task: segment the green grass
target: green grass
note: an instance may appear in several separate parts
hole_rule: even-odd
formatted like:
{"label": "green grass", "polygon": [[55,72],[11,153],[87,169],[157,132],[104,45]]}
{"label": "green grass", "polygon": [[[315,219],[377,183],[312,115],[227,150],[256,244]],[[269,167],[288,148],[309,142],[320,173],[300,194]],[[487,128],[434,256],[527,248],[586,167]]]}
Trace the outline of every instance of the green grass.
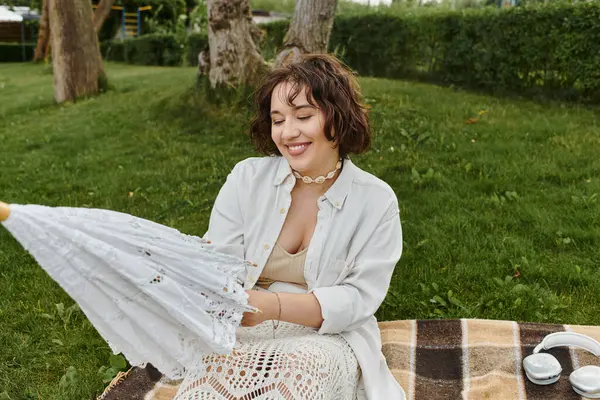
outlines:
{"label": "green grass", "polygon": [[[387,181],[396,190],[401,206],[405,246],[389,295],[378,313],[379,319],[442,318],[467,317],[600,325],[600,200],[600,128],[597,110],[559,104],[544,106],[528,102],[494,98],[421,84],[375,79],[360,80],[372,111],[373,130],[377,134],[372,152],[352,159],[361,167]],[[254,154],[243,132],[249,116],[244,109],[210,107],[189,93],[195,79],[195,69],[106,65],[114,89],[102,96],[63,106],[53,105],[52,78],[42,66],[3,63],[0,67],[0,199],[8,202],[108,208],[147,218],[199,236],[205,232],[212,203],[228,172],[237,161]],[[68,319],[57,312],[56,303],[68,307],[74,304],[4,229],[0,231],[0,399],[4,390],[10,399],[89,399],[104,388],[98,370],[109,363],[109,349],[79,311]],[[59,381],[72,365],[76,373],[61,386]]]}

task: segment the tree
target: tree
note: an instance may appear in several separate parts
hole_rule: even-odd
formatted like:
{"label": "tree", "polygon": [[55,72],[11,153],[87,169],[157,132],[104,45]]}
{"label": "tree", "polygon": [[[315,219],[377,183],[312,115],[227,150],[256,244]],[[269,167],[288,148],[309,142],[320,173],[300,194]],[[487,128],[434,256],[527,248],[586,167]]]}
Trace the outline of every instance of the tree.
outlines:
{"label": "tree", "polygon": [[[260,31],[252,21],[248,0],[208,0],[208,50],[199,55],[200,74],[209,76],[212,88],[220,86],[256,85],[261,77],[270,67],[261,56],[255,43],[260,39]],[[282,48],[276,60],[276,66],[288,62],[294,62],[300,53],[325,53],[329,42],[338,0],[297,0],[293,17]]]}
{"label": "tree", "polygon": [[[51,41],[50,36],[50,27],[48,15],[48,6],[49,0],[42,0],[40,10],[41,8],[41,16],[39,29],[37,43],[33,60],[35,62],[39,62],[45,60],[48,55]],[[99,33],[112,8],[115,0],[100,0],[93,17],[94,25],[96,33]]]}
{"label": "tree", "polygon": [[208,24],[209,54],[205,54],[200,58],[204,59],[208,58],[209,69],[208,73],[212,88],[221,86],[256,85],[263,74],[268,70],[268,66],[259,52],[252,38],[253,22],[251,18],[249,0],[208,0]]}
{"label": "tree", "polygon": [[337,0],[297,0],[295,6],[293,17],[281,50],[276,59],[276,65],[280,65],[288,62],[294,62],[301,53],[326,53],[333,25],[335,13],[337,6]]}
{"label": "tree", "polygon": [[104,74],[97,36],[93,23],[93,14],[91,3],[86,0],[49,0],[48,8],[50,27],[52,34],[52,51],[55,98],[57,102],[71,101],[81,97],[98,93],[100,86],[106,85],[106,78]]}
{"label": "tree", "polygon": [[50,43],[50,32],[48,6],[48,0],[42,0],[41,9],[41,15],[40,24],[38,32],[38,38],[33,60],[35,62],[39,62],[45,60],[48,54]]}
{"label": "tree", "polygon": [[99,32],[112,9],[115,0],[100,0],[98,4],[94,13],[93,19],[95,31],[97,33]]}

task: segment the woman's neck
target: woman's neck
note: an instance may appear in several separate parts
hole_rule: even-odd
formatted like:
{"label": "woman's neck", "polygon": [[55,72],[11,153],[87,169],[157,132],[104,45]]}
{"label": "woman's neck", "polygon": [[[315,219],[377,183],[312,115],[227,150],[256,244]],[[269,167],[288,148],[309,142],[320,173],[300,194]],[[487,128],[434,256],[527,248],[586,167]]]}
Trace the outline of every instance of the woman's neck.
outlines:
{"label": "woman's neck", "polygon": [[340,176],[343,166],[335,172],[335,174],[332,178],[327,180],[321,184],[315,183],[306,183],[297,178],[294,190],[303,193],[309,193],[313,194],[317,197],[324,195]]}

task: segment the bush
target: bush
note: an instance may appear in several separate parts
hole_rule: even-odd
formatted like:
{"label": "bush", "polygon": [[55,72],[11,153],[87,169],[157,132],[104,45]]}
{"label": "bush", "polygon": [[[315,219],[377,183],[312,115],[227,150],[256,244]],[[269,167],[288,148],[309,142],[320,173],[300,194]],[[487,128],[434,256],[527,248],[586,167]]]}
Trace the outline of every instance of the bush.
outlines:
{"label": "bush", "polygon": [[407,76],[409,70],[413,67],[414,51],[419,47],[414,43],[410,43],[419,37],[415,29],[410,30],[412,19],[389,15],[369,14],[370,15],[344,17],[336,19],[330,42],[330,50],[334,48],[340,49],[347,64],[363,75],[395,78]]}
{"label": "bush", "polygon": [[[328,50],[335,53],[360,74],[379,77],[428,80],[433,82],[498,92],[507,92],[600,102],[600,3],[559,4],[505,9],[489,8],[454,11],[440,10],[394,13],[376,12],[368,14],[342,15],[336,17]],[[181,45],[173,34],[148,35],[135,39],[103,45],[103,55],[109,59],[147,65],[180,65],[182,52]],[[290,21],[278,21],[260,26],[267,33],[259,45],[264,58],[272,61],[282,43]],[[197,65],[198,54],[205,47],[207,39],[204,34],[194,34],[189,37],[186,49],[188,64]]]}
{"label": "bush", "polygon": [[136,38],[117,41],[106,42],[101,45],[102,55],[105,59],[113,61],[120,61],[140,65],[177,66],[182,64],[185,47],[174,34],[149,34]]}
{"label": "bush", "polygon": [[[32,61],[35,50],[36,44],[34,43],[27,43],[23,45],[19,43],[0,43],[0,62],[15,62]],[[25,51],[25,59],[23,59],[23,46]]]}
{"label": "bush", "polygon": [[266,24],[262,24],[258,27],[265,31],[265,36],[259,45],[263,56],[267,60],[274,59],[280,46],[282,45],[286,34],[289,28],[290,21],[286,20],[281,20]]}
{"label": "bush", "polygon": [[[377,12],[368,14],[340,15],[336,17],[328,50],[334,52],[360,74],[379,77],[429,80],[433,82],[499,92],[515,92],[523,94],[542,94],[548,97],[572,99],[577,98],[600,102],[600,3],[559,4],[505,9],[489,8],[454,11],[438,10],[396,13]],[[260,26],[268,33],[261,46],[264,58],[272,58],[283,41],[288,25],[287,20]]]}
{"label": "bush", "polygon": [[193,66],[198,66],[198,57],[199,53],[205,49],[208,43],[208,38],[206,34],[202,33],[196,33],[188,36],[187,51],[187,61],[188,65]]}
{"label": "bush", "polygon": [[104,60],[112,61],[125,62],[125,49],[124,45],[125,41],[116,40],[114,41],[108,41],[100,43],[101,54]]}

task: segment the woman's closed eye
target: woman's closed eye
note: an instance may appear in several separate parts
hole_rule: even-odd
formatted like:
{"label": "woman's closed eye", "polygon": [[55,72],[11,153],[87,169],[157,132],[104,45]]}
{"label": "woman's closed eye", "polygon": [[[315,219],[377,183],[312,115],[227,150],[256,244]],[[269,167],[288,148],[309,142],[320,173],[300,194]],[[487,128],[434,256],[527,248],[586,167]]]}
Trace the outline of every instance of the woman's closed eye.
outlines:
{"label": "woman's closed eye", "polygon": [[[298,116],[297,119],[301,121],[306,121],[313,117],[311,116],[313,115],[308,115],[304,116]],[[272,120],[272,124],[277,126],[282,124],[285,120]]]}

